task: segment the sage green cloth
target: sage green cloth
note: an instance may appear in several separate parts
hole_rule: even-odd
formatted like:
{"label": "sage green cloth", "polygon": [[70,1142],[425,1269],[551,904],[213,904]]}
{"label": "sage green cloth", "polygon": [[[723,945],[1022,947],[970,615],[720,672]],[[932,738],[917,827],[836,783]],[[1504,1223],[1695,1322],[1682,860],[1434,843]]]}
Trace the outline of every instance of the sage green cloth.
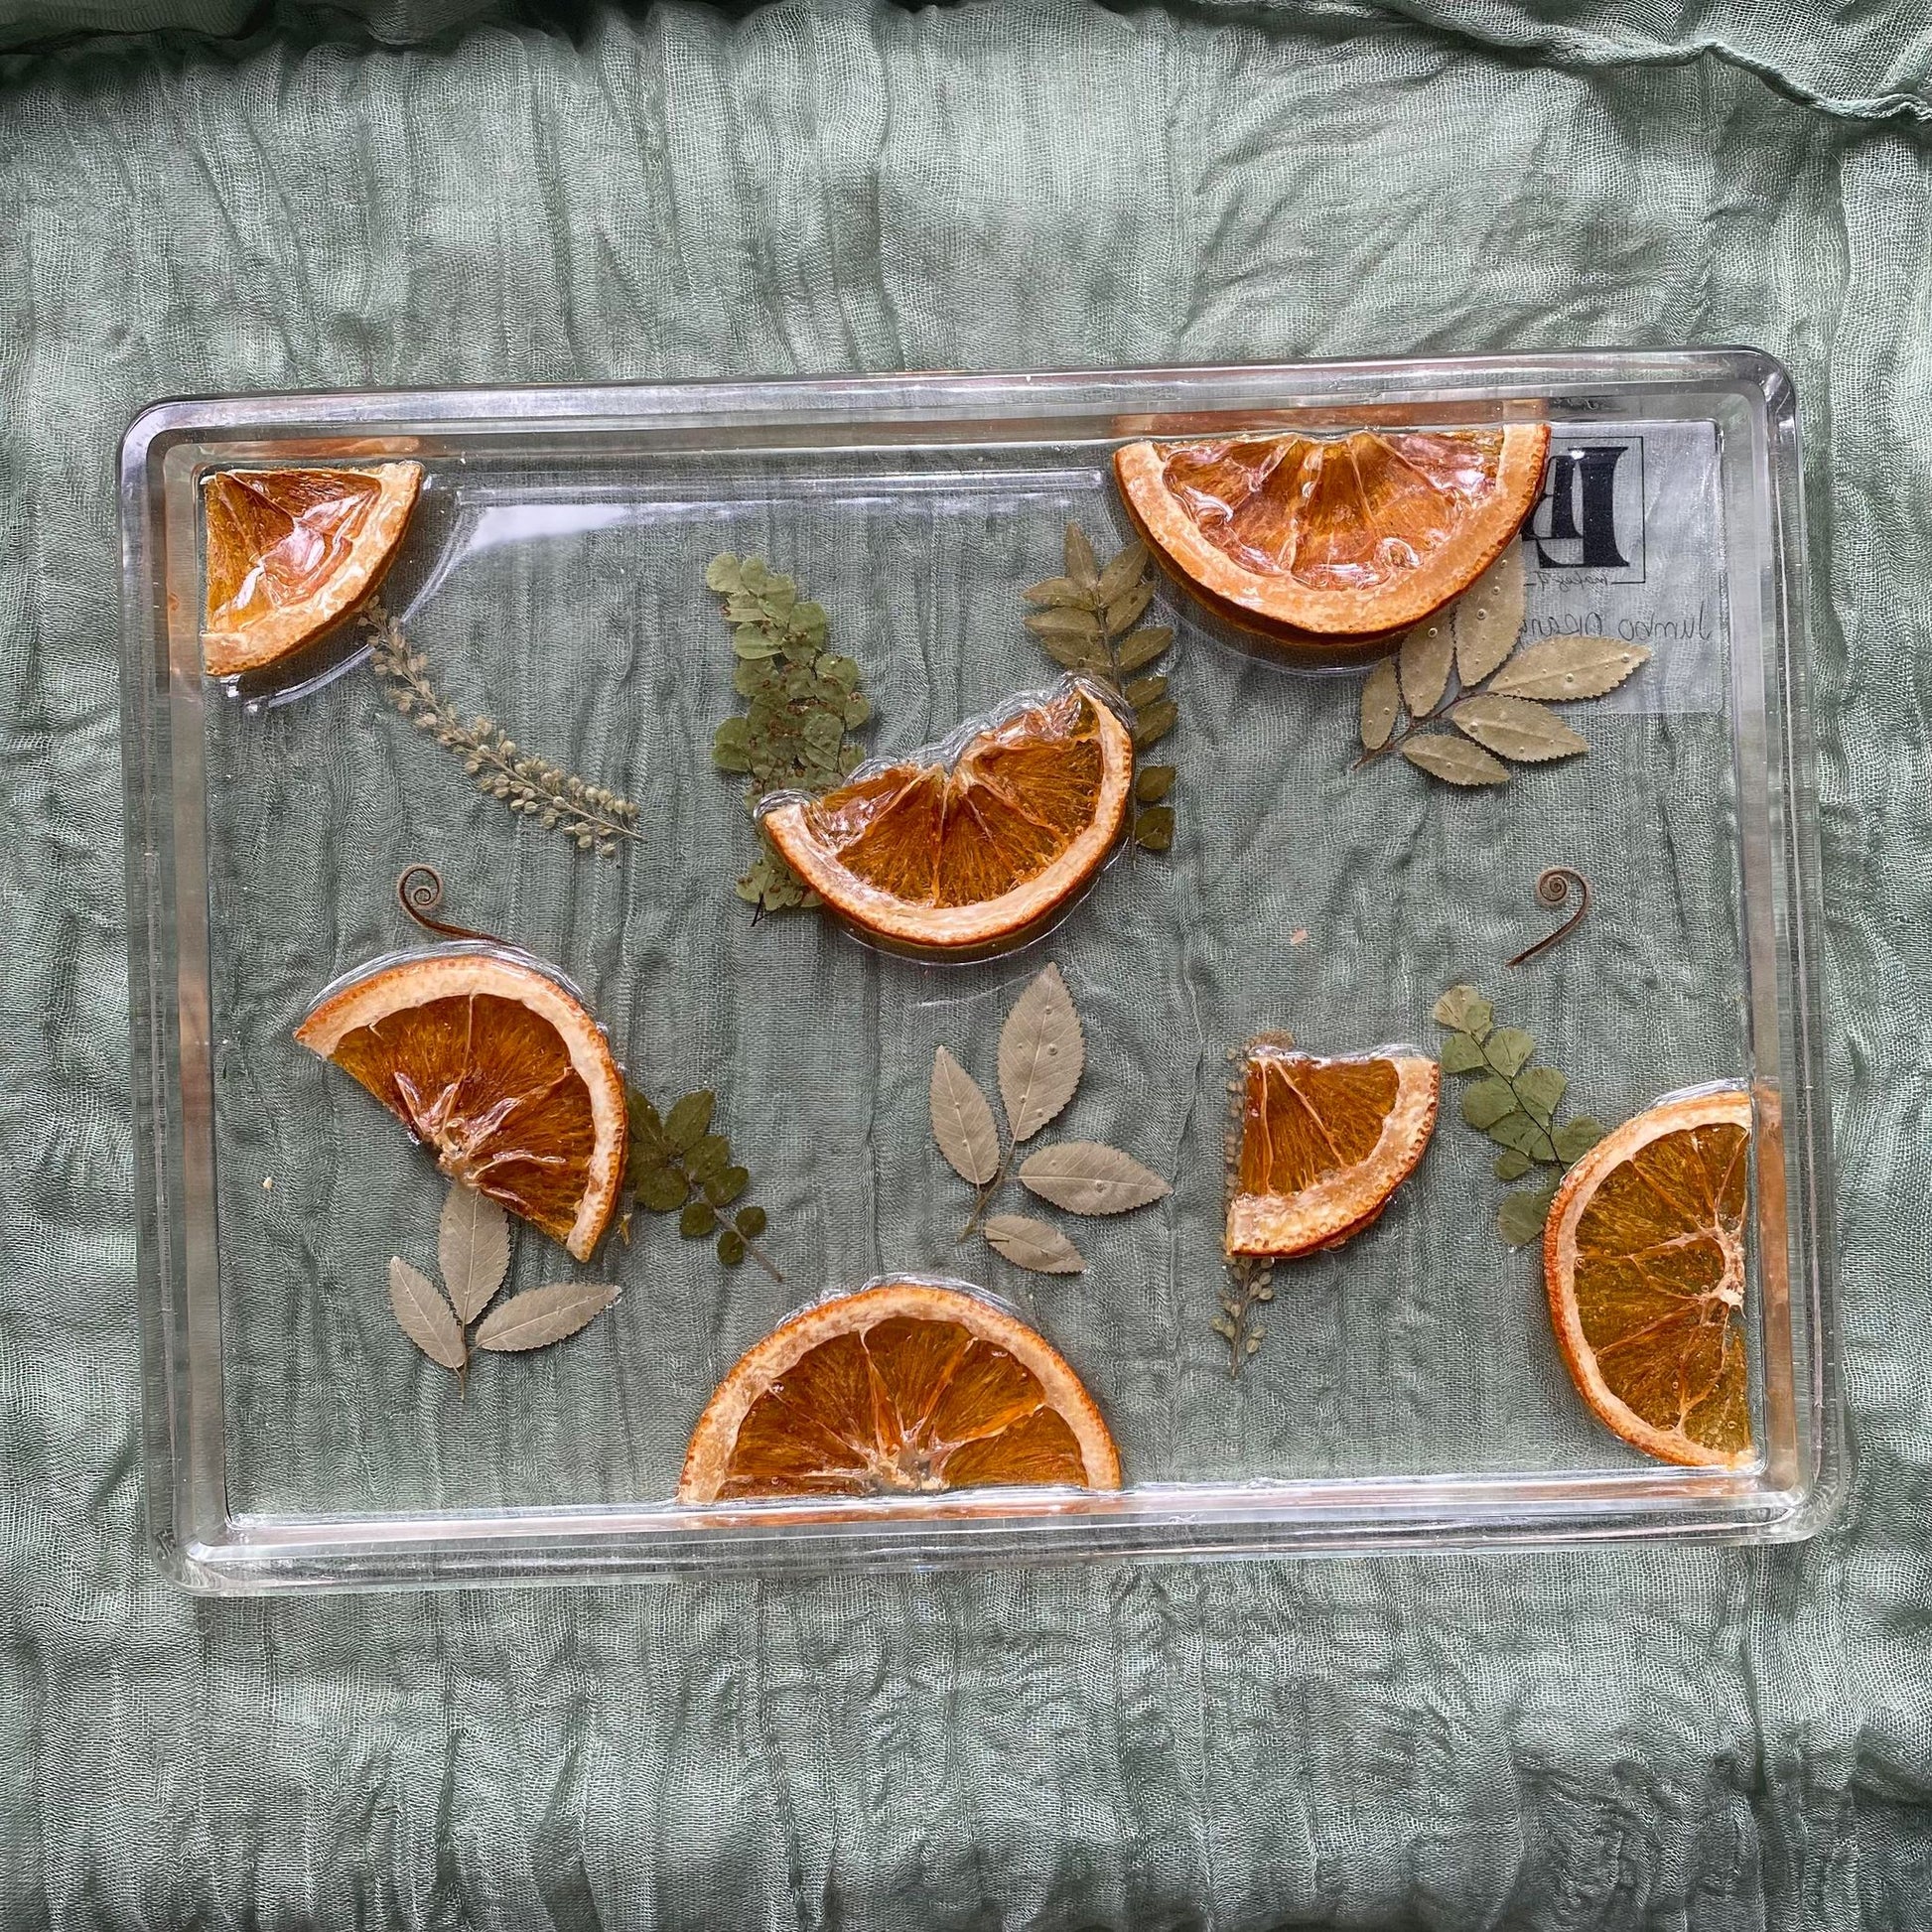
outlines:
{"label": "sage green cloth", "polygon": [[[1144,10],[1003,1],[942,9],[797,4],[733,18],[687,6],[474,31],[394,52],[334,15],[166,10],[166,24],[253,39],[86,38],[4,66],[0,181],[10,246],[0,286],[0,670],[6,678],[1,1274],[0,1919],[22,1925],[1792,1927],[1924,1925],[1932,1892],[1928,1699],[1927,965],[1928,464],[1926,29],[1913,9],[1455,4]],[[1841,1276],[1857,1480],[1843,1524],[1808,1547],[824,1578],[213,1605],[159,1582],[142,1547],[120,802],[114,447],[145,400],[183,392],[896,367],[1096,365],[1697,340],[1755,342],[1793,367],[1807,420]],[[164,10],[13,9],[15,40],[163,24]],[[448,30],[462,11],[401,9],[367,24],[395,41]],[[1686,1051],[1723,1053],[1702,1009],[1669,1012]],[[288,1497],[313,1470],[300,1442],[262,1478]],[[1617,1010],[1620,1047],[1651,1051],[1636,1008]]]}

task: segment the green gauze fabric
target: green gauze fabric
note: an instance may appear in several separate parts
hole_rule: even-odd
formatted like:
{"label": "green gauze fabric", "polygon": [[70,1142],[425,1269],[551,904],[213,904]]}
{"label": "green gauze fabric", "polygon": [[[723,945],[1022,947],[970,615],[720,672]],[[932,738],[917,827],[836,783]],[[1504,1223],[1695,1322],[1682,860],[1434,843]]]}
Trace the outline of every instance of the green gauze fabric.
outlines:
{"label": "green gauze fabric", "polygon": [[[686,6],[470,33],[405,53],[308,13],[241,47],[145,38],[84,41],[1,69],[0,675],[5,675],[0,1280],[0,1917],[8,1926],[789,1926],[1918,1927],[1932,1898],[1927,1260],[1928,683],[1932,261],[1923,22],[1912,8],[1507,6],[1500,0],[1133,11],[1006,0],[913,12],[851,2],[726,16]],[[1808,1547],[834,1578],[216,1605],[180,1596],[151,1573],[141,1532],[120,796],[114,450],[124,423],[153,396],[254,389],[918,367],[1091,365],[1682,341],[1755,342],[1795,370],[1809,447],[1844,1332],[1858,1473],[1843,1524]],[[239,1333],[260,1497],[300,1501],[331,1447],[326,1387],[278,1383],[291,1327],[362,1360],[348,1318],[284,1305],[279,1328]],[[1324,1275],[1239,1397],[1204,1408],[1208,1310],[1186,1311],[1173,1424],[1295,1443],[1295,1366],[1358,1360]],[[1608,1000],[1591,1074],[1628,1105],[1657,1046],[1723,1058],[1724,1018],[1669,975]],[[359,677],[323,700],[378,741],[399,800],[504,844],[511,829],[374,712]],[[1493,958],[1513,897],[1477,880],[1451,912],[1430,911],[1389,1017],[1415,1016],[1474,933]],[[580,968],[621,905],[568,914],[561,853],[497,909]],[[314,919],[302,822],[267,813],[247,873]],[[1442,1329],[1401,1302],[1383,1364],[1422,1414]],[[571,755],[625,755],[610,715],[528,683]],[[1171,1357],[1074,1288],[1046,1307],[1123,1359]],[[1116,1041],[1142,984],[1086,952],[1068,962]],[[1376,957],[1379,935],[1333,897],[1311,917],[1334,970]],[[902,606],[907,646],[939,640],[962,564]],[[344,963],[384,929],[364,895],[326,933]],[[158,17],[16,13],[15,39]],[[942,1017],[891,1042],[910,1097]],[[1624,725],[1607,720],[1589,765],[1609,811]],[[1662,734],[1694,785],[1711,746],[1690,726]],[[1203,696],[1186,725],[1212,745],[1240,722]],[[1526,1320],[1535,1281],[1521,1257],[1496,1306]],[[916,667],[880,675],[909,736]],[[678,1345],[730,1347],[722,1300]],[[488,620],[483,581],[430,647]],[[1164,1454],[1161,1416],[1143,1401],[1130,1450]],[[1171,918],[1206,845],[1163,875]],[[395,39],[438,30],[448,12],[392,21]],[[253,1121],[245,1058],[227,1102]],[[349,1114],[316,1068],[310,1102]]]}

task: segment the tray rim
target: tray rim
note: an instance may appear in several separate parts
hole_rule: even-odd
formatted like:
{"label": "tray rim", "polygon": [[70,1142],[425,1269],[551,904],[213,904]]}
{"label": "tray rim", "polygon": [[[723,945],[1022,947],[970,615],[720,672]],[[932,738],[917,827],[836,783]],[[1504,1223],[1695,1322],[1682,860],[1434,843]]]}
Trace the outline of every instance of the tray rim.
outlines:
{"label": "tray rim", "polygon": [[[1829,1101],[1812,936],[1819,914],[1814,785],[1805,680],[1809,649],[1803,482],[1795,385],[1777,359],[1754,347],[1713,346],[1040,371],[945,371],[611,383],[305,391],[165,399],[132,420],[119,452],[123,586],[123,731],[144,1458],[149,1542],[165,1575],[202,1594],[608,1580],[621,1576],[792,1572],[874,1563],[924,1568],[1108,1559],[1207,1560],[1425,1548],[1558,1547],[1637,1538],[1749,1543],[1801,1540],[1827,1526],[1850,1489],[1834,1303]],[[173,671],[156,552],[168,452],[190,440],[324,442],[287,433],[300,424],[405,437],[422,424],[455,438],[555,426],[565,434],[795,424],[988,428],[1001,401],[1014,421],[1108,416],[1101,399],[1160,391],[1182,402],[1249,389],[1306,398],[1274,407],[1296,420],[1370,420],[1361,410],[1540,403],[1585,391],[1664,388],[1721,392],[1744,401],[1765,523],[1763,663],[1772,703],[1763,753],[1777,902],[1788,923],[1769,994],[1780,1049],[1790,1250],[1798,1257],[1808,1357],[1799,1403],[1812,1422],[1795,1482],[1745,1485],[1744,1506],[1715,1516],[1714,1500],[1739,1501],[1739,1481],[1693,1471],[1354,1477],[1234,1484],[1137,1484],[1125,1509],[990,1509],[814,1525],[765,1520],[750,1531],[664,1527],[665,1505],[260,1519],[231,1515],[204,1449],[209,1418],[196,1413],[182,1338],[209,1310],[196,1305],[173,1201],[181,1197],[181,1024],[163,878],[180,882],[167,800],[152,783],[152,735],[166,724]]]}

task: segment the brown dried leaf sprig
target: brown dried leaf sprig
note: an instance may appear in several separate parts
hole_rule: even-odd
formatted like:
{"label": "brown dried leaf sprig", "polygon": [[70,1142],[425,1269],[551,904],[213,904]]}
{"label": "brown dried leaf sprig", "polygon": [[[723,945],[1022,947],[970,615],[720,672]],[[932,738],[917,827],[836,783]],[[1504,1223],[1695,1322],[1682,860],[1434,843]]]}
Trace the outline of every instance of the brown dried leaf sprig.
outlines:
{"label": "brown dried leaf sprig", "polygon": [[443,1288],[410,1263],[392,1255],[387,1270],[392,1311],[402,1331],[430,1360],[464,1376],[474,1348],[489,1352],[523,1352],[560,1341],[578,1332],[620,1298],[615,1284],[587,1282],[550,1285],[516,1295],[486,1313],[508,1274],[511,1225],[500,1203],[460,1182],[453,1182],[440,1217],[437,1258]]}
{"label": "brown dried leaf sprig", "polygon": [[[1274,1300],[1273,1259],[1264,1255],[1227,1258],[1226,1281],[1212,1327],[1228,1346],[1230,1380],[1238,1376],[1243,1366],[1259,1351],[1269,1332],[1258,1311]],[[1240,1188],[1239,1170],[1246,1080],[1237,1073],[1229,1082],[1229,1118],[1224,1138],[1225,1177],[1224,1207],[1230,1204]],[[1239,1069],[1246,1049],[1228,1049],[1230,1066]]]}
{"label": "brown dried leaf sprig", "polygon": [[1429,775],[1458,786],[1497,786],[1510,780],[1512,764],[1540,763],[1587,754],[1588,742],[1549,706],[1604,696],[1627,680],[1652,654],[1646,646],[1591,635],[1549,638],[1518,648],[1524,620],[1525,586],[1520,542],[1514,542],[1458,601],[1408,632],[1396,654],[1377,663],[1364,681],[1360,704],[1361,767],[1394,751]]}
{"label": "brown dried leaf sprig", "polygon": [[1025,1271],[1046,1274],[1083,1273],[1085,1260],[1067,1235],[1044,1219],[1021,1214],[988,1215],[986,1211],[1010,1176],[1040,1199],[1076,1215],[1113,1215],[1148,1205],[1173,1191],[1169,1182],[1118,1149],[1094,1142],[1061,1142],[1037,1150],[1013,1169],[1018,1150],[1062,1113],[1079,1085],[1086,1061],[1084,1034],[1058,966],[1049,964],[1025,990],[1002,1028],[998,1051],[998,1085],[1007,1128],[1004,1144],[992,1104],[981,1086],[944,1045],[936,1049],[929,1091],[930,1120],[938,1150],[963,1179],[980,1191],[960,1241],[979,1230],[996,1252]]}
{"label": "brown dried leaf sprig", "polygon": [[572,841],[580,849],[608,857],[616,854],[619,839],[639,840],[638,806],[626,798],[566,771],[517,745],[492,719],[481,716],[466,725],[457,711],[429,682],[426,657],[409,645],[396,621],[378,602],[372,602],[359,620],[373,640],[371,663],[390,705],[446,749],[459,756],[480,790],[504,802],[510,810]]}
{"label": "brown dried leaf sprig", "polygon": [[[1132,541],[1103,567],[1080,525],[1069,521],[1064,538],[1064,574],[1030,586],[1022,595],[1037,608],[1024,620],[1056,666],[1093,678],[1116,696],[1131,716],[1135,753],[1144,754],[1171,733],[1178,719],[1169,672],[1157,668],[1174,640],[1172,625],[1142,623],[1155,591],[1149,553],[1143,542]],[[1173,765],[1139,763],[1136,774],[1131,836],[1141,849],[1164,853],[1172,848],[1175,814],[1169,801],[1176,773]]]}

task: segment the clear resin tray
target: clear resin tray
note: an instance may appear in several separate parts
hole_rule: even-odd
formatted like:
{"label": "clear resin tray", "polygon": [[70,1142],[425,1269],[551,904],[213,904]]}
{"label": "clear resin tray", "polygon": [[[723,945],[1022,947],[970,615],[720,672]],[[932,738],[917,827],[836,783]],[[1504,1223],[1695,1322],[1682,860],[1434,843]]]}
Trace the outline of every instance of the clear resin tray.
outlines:
{"label": "clear resin tray", "polygon": [[[1812,1534],[1844,1487],[1831,1315],[1829,1112],[1819,1059],[1798,415],[1785,371],[1755,351],[1708,349],[1168,370],[243,397],[156,404],[123,443],[127,833],[147,1466],[153,1543],[169,1575],[203,1591],[586,1579],[677,1570],[1260,1555],[1662,1537],[1764,1541]],[[1362,670],[1322,670],[1227,633],[1167,583],[1152,615],[1173,626],[1173,850],[1122,850],[1058,924],[1018,953],[953,965],[876,951],[812,909],[754,916],[733,886],[757,853],[742,782],[713,763],[713,730],[742,706],[709,560],[756,553],[820,603],[873,703],[866,754],[904,753],[1054,677],[1020,593],[1057,570],[1069,518],[1107,555],[1130,539],[1110,461],[1134,437],[1483,425],[1548,420],[1552,462],[1525,540],[1528,634],[1640,640],[1654,655],[1622,688],[1572,713],[1589,754],[1458,790],[1391,756],[1357,769]],[[1321,1053],[1443,1043],[1438,997],[1475,983],[1607,1123],[1702,1082],[1744,1083],[1755,1105],[1746,1314],[1755,1458],[1740,1470],[1670,1467],[1624,1446],[1580,1401],[1554,1342],[1539,1251],[1500,1239],[1495,1149],[1459,1117],[1453,1078],[1423,1165],[1369,1233],[1275,1271],[1264,1339],[1233,1375],[1221,1315],[1231,1052],[1270,1033]],[[385,1286],[392,1254],[433,1270],[444,1181],[396,1121],[291,1036],[322,988],[372,958],[433,943],[399,912],[397,876],[419,862],[443,874],[448,917],[547,961],[581,990],[631,1079],[659,1102],[707,1088],[763,1209],[781,1283],[641,1212],[583,1269],[522,1227],[511,1284],[604,1279],[623,1293],[582,1335],[532,1354],[477,1356],[461,1384],[400,1334]],[[1119,1494],[990,1489],[854,1506],[680,1507],[674,1495],[693,1423],[743,1351],[815,1298],[901,1273],[976,1284],[1052,1341],[1107,1417],[1126,1475]],[[200,484],[219,468],[417,460],[422,501],[382,602],[455,708],[638,804],[640,838],[600,857],[483,794],[456,756],[386,702],[359,631],[318,647],[298,678],[250,691],[203,677]],[[1127,1149],[1173,1189],[1138,1212],[1070,1222],[1086,1271],[1029,1275],[962,1230],[973,1194],[934,1150],[927,1087],[941,1045],[990,1088],[1002,1019],[1047,962],[1058,965],[1084,1025],[1087,1072],[1056,1132]],[[1504,965],[1565,917],[1535,898],[1538,876],[1562,864],[1588,878],[1590,915],[1540,958]]]}

